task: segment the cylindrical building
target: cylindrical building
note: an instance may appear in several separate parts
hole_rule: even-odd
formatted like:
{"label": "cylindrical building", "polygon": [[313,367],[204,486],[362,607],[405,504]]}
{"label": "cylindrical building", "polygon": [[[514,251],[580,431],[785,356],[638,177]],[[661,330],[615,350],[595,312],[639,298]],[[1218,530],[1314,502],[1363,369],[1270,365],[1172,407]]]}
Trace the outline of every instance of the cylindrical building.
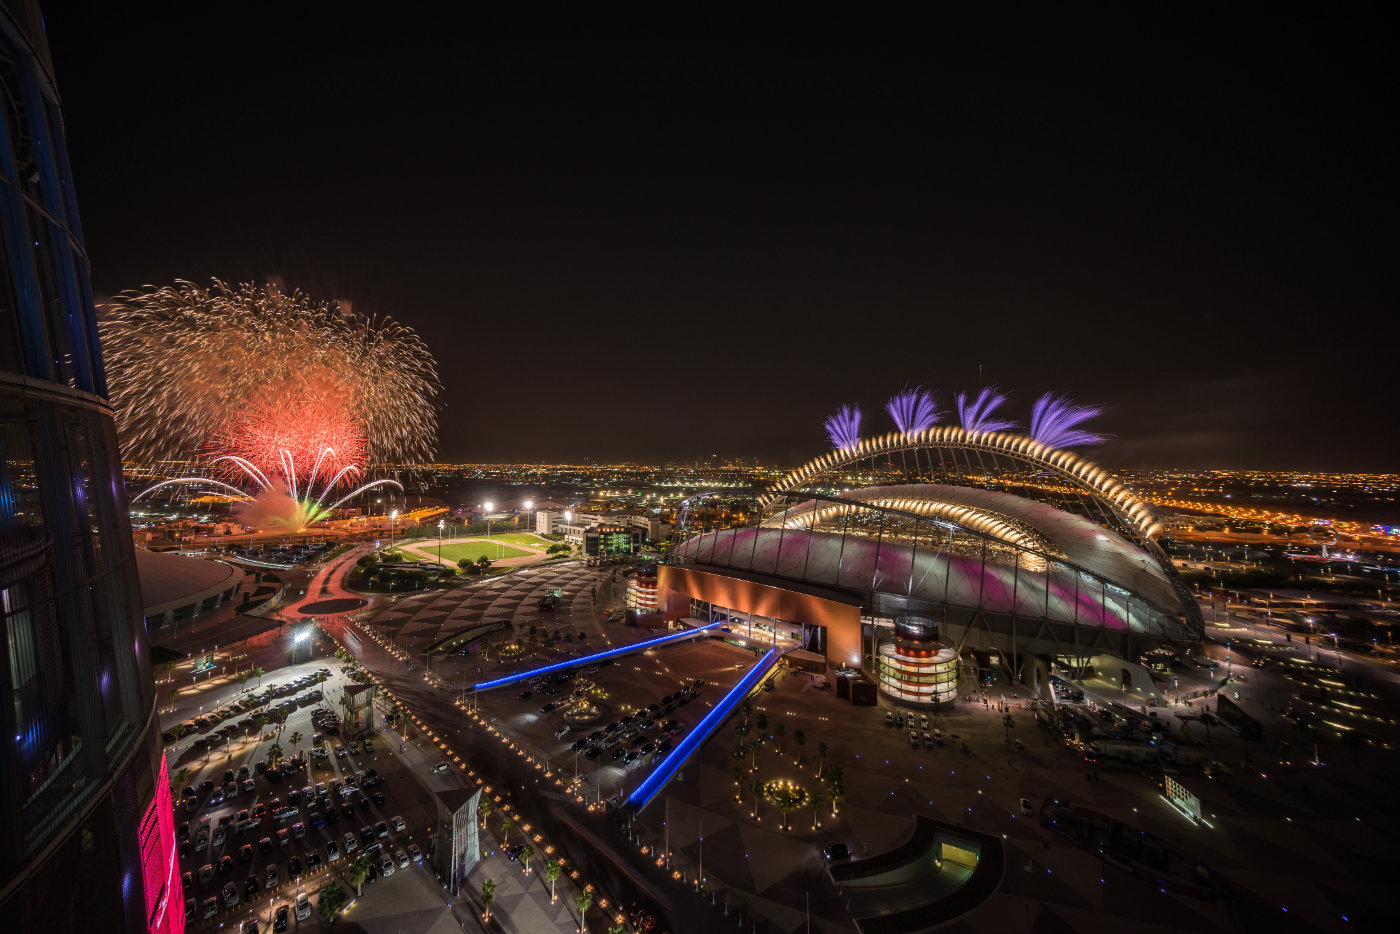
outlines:
{"label": "cylindrical building", "polygon": [[898,617],[894,622],[894,639],[879,646],[877,650],[877,678],[880,691],[893,700],[904,705],[920,707],[937,706],[954,702],[957,692],[958,662],[955,650],[938,644],[938,625],[928,618]]}
{"label": "cylindrical building", "polygon": [[171,812],[156,724],[153,685],[118,452],[98,343],[87,263],[65,149],[63,128],[41,16],[34,2],[0,0],[0,330],[0,687],[4,742],[0,744],[0,916],[13,931],[182,932],[184,915]]}

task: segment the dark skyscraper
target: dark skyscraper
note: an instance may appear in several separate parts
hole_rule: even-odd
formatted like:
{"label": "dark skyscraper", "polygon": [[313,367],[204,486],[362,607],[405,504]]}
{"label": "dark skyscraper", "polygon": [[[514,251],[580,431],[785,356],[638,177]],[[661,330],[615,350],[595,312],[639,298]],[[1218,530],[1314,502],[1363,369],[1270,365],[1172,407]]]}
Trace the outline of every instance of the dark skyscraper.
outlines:
{"label": "dark skyscraper", "polygon": [[0,752],[0,914],[9,930],[182,932],[184,923],[170,806],[157,735],[150,665],[113,422],[97,339],[88,268],[68,165],[61,116],[40,12],[32,1],[0,0],[0,392],[0,717],[5,727]]}

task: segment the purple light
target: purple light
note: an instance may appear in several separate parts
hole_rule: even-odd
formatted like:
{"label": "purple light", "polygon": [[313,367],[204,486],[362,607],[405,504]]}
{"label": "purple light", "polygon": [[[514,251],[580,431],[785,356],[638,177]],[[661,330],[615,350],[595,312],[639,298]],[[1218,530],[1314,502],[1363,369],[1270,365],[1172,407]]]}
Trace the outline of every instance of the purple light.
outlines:
{"label": "purple light", "polygon": [[1050,447],[1061,448],[1102,443],[1108,436],[1076,428],[1079,424],[1102,413],[1102,407],[1076,405],[1068,396],[1046,393],[1036,400],[1033,408],[1030,425],[1030,435],[1036,441]]}
{"label": "purple light", "polygon": [[975,398],[970,400],[967,393],[959,393],[956,401],[961,427],[970,432],[988,432],[1013,430],[1016,424],[1010,420],[992,418],[992,413],[1006,401],[1007,396],[998,392],[997,387],[994,385],[983,388]]}
{"label": "purple light", "polygon": [[943,413],[937,411],[935,397],[933,393],[920,387],[911,388],[906,386],[904,390],[898,393],[887,402],[886,409],[902,434],[914,433],[926,430],[938,422]]}
{"label": "purple light", "polygon": [[845,405],[836,414],[826,419],[824,425],[829,439],[834,448],[838,450],[854,449],[860,442],[859,434],[861,418],[861,412],[858,406]]}

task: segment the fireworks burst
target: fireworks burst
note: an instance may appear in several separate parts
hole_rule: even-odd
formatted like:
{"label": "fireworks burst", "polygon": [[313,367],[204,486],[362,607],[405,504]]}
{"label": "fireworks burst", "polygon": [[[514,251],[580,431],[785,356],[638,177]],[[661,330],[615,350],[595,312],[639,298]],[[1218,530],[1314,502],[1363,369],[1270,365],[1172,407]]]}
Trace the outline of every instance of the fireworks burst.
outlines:
{"label": "fireworks burst", "polygon": [[975,398],[970,400],[967,393],[961,392],[956,396],[956,401],[961,427],[970,432],[986,432],[1007,431],[1015,428],[1015,424],[1012,420],[992,418],[993,413],[1006,401],[1007,395],[999,393],[995,385],[983,388]]}
{"label": "fireworks burst", "polygon": [[1030,425],[1030,435],[1036,441],[1051,447],[1061,448],[1102,443],[1108,437],[1102,434],[1083,430],[1076,427],[1083,422],[1100,414],[1101,407],[1076,405],[1066,396],[1048,392],[1034,402]]}
{"label": "fireworks burst", "polygon": [[435,364],[415,332],[394,322],[356,316],[340,306],[317,302],[305,295],[245,284],[234,289],[217,280],[208,291],[185,281],[152,291],[125,294],[107,308],[100,326],[119,435],[126,458],[143,462],[200,455],[223,478],[187,477],[157,483],[132,499],[140,499],[159,489],[186,484],[210,485],[240,502],[249,524],[302,529],[367,489],[399,483],[388,479],[359,483],[365,461],[417,460],[430,455],[437,427],[432,398],[438,391]]}
{"label": "fireworks burst", "polygon": [[891,398],[886,405],[886,409],[901,433],[909,434],[925,430],[937,423],[943,414],[937,411],[935,397],[933,393],[922,388],[911,388],[906,385],[905,389]]}
{"label": "fireworks burst", "polygon": [[862,415],[858,406],[845,405],[834,415],[825,420],[824,426],[831,444],[838,450],[854,448],[860,441],[859,433]]}
{"label": "fireworks burst", "polygon": [[430,456],[437,434],[433,398],[439,389],[434,361],[416,332],[389,319],[366,318],[297,291],[288,294],[247,283],[233,288],[216,279],[208,290],[185,281],[157,289],[127,293],[107,305],[99,325],[111,396],[125,459],[146,462],[207,453],[217,443],[227,441],[253,408],[290,411],[343,409],[346,422],[359,426],[364,458],[374,462],[423,460]]}

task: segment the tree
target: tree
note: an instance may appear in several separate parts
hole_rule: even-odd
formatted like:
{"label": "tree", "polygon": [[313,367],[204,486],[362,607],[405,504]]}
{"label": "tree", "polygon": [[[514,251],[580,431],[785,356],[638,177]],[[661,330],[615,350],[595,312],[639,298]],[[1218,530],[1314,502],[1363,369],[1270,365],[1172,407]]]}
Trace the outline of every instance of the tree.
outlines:
{"label": "tree", "polygon": [[835,766],[824,781],[826,793],[832,804],[832,816],[838,815],[837,803],[844,794],[843,772],[840,766]]}
{"label": "tree", "polygon": [[272,764],[276,764],[283,756],[283,751],[280,743],[274,742],[269,751],[269,758]]}
{"label": "tree", "polygon": [[188,732],[188,728],[182,723],[172,727],[170,731],[175,739],[176,745],[184,735]]}
{"label": "tree", "polygon": [[527,842],[518,854],[517,858],[524,870],[524,875],[528,877],[530,874],[530,864],[535,856],[535,852],[532,846]]}
{"label": "tree", "polygon": [[736,764],[733,768],[734,782],[736,789],[735,799],[742,804],[743,782],[745,771],[742,765]]}
{"label": "tree", "polygon": [[516,819],[512,814],[506,813],[503,818],[502,824],[503,836],[502,846],[508,846],[509,832],[516,823]]}
{"label": "tree", "polygon": [[753,797],[754,807],[752,815],[754,819],[758,819],[760,806],[762,800],[763,782],[756,775],[751,781],[749,785],[749,790]]}
{"label": "tree", "polygon": [[595,895],[591,892],[585,890],[579,894],[576,900],[576,905],[580,913],[580,930],[582,934],[586,934],[587,930],[586,923],[586,912],[593,906]]}
{"label": "tree", "polygon": [[173,686],[167,691],[167,695],[171,702],[172,708],[173,709],[174,702],[180,693],[180,688],[177,686]]}
{"label": "tree", "polygon": [[752,756],[751,771],[756,771],[757,767],[756,757],[761,748],[762,744],[761,740],[756,739],[749,741],[747,745]]}
{"label": "tree", "polygon": [[288,738],[289,742],[292,746],[293,756],[296,756],[297,748],[304,738],[300,731],[294,731]]}
{"label": "tree", "polygon": [[340,910],[345,904],[347,900],[347,894],[343,885],[338,881],[333,879],[327,883],[320,892],[318,904],[318,908],[328,922],[333,922]]}
{"label": "tree", "polygon": [[817,829],[820,809],[825,800],[825,794],[821,788],[817,788],[812,791],[810,795],[812,808],[812,830]]}
{"label": "tree", "polygon": [[782,743],[785,733],[785,724],[779,723],[774,730],[774,734],[777,745],[776,750],[779,755],[781,755]]}
{"label": "tree", "polygon": [[181,797],[181,789],[187,784],[191,774],[191,770],[183,767],[176,772],[172,778],[172,797],[178,801]]}
{"label": "tree", "polygon": [[550,883],[550,899],[552,905],[557,899],[555,884],[562,873],[562,866],[560,861],[556,860],[551,860],[545,865],[544,872],[545,879]]}
{"label": "tree", "polygon": [[828,751],[828,745],[824,742],[818,742],[819,764],[818,776],[819,780],[821,777]]}
{"label": "tree", "polygon": [[476,559],[476,563],[479,569],[483,572],[492,566],[492,560],[483,554]]}
{"label": "tree", "polygon": [[766,733],[769,723],[766,713],[760,712],[755,721],[756,728],[760,734]]}
{"label": "tree", "polygon": [[494,804],[490,798],[483,796],[478,805],[477,814],[482,831],[486,829],[486,824],[487,818],[494,809]]}
{"label": "tree", "polygon": [[1010,740],[1010,732],[1015,723],[1014,717],[1010,713],[1006,713],[1002,720],[1006,735],[1006,740],[1009,744]]}
{"label": "tree", "polygon": [[260,738],[263,730],[269,720],[265,713],[259,713],[255,720],[255,726]]}
{"label": "tree", "polygon": [[801,766],[802,752],[807,740],[805,732],[801,730],[795,730],[793,738],[798,748],[796,764],[799,768]]}
{"label": "tree", "polygon": [[259,688],[261,683],[261,679],[265,673],[265,669],[260,666],[255,669],[253,673],[257,676]]}
{"label": "tree", "polygon": [[484,910],[483,917],[484,920],[489,920],[491,916],[491,910],[495,897],[496,883],[493,878],[488,878],[482,883],[481,898]]}
{"label": "tree", "polygon": [[241,692],[243,691],[247,681],[251,676],[251,671],[240,671],[238,674],[239,687]]}
{"label": "tree", "polygon": [[348,879],[351,885],[356,886],[357,896],[362,895],[362,887],[364,882],[368,877],[370,869],[370,862],[368,856],[362,855],[352,862],[348,871]]}

